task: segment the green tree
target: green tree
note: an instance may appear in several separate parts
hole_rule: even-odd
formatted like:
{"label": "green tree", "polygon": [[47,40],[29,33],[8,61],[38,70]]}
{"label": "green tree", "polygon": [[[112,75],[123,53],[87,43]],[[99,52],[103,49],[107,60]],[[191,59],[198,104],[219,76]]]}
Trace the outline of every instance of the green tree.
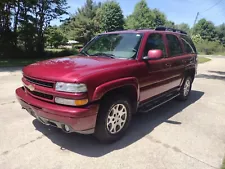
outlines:
{"label": "green tree", "polygon": [[103,3],[101,7],[101,8],[98,9],[97,14],[96,20],[99,22],[100,27],[101,31],[105,31],[108,32],[118,30],[123,30],[124,24],[124,18],[122,10],[119,4],[120,3],[118,3],[114,1],[108,1],[104,3]]}
{"label": "green tree", "polygon": [[135,8],[133,13],[127,17],[126,22],[126,28],[131,29],[151,28],[155,26],[154,21],[154,14],[149,8],[146,1],[145,0],[141,0],[140,2],[135,5]]}
{"label": "green tree", "polygon": [[225,23],[224,23],[220,25],[216,28],[216,29],[218,37],[220,43],[225,46]]}
{"label": "green tree", "polygon": [[65,44],[68,40],[60,30],[60,29],[55,26],[51,27],[51,26],[47,28],[45,32],[45,36],[47,44],[46,45],[53,47],[58,48],[59,45],[61,45]]}
{"label": "green tree", "polygon": [[194,26],[193,31],[195,35],[198,34],[202,37],[203,40],[212,41],[218,40],[216,32],[216,28],[212,22],[210,21],[205,20],[207,19],[202,19],[200,20],[199,20],[197,24]]}
{"label": "green tree", "polygon": [[154,27],[163,26],[165,25],[167,20],[165,14],[161,12],[157,9],[155,9],[152,11],[154,15],[152,16],[154,16],[154,20],[153,21]]}
{"label": "green tree", "polygon": [[166,21],[165,26],[171,28],[176,28],[176,26],[174,22],[170,21]]}
{"label": "green tree", "polygon": [[[86,0],[86,2],[84,6],[80,8],[78,8],[77,12],[68,20],[65,22],[61,28],[65,29],[64,30],[64,32],[67,36],[67,38],[74,39],[80,42],[81,43],[85,44],[94,37],[97,31],[98,33],[99,27],[99,26],[97,22],[96,21],[96,17],[97,9],[100,8],[101,4],[102,3],[94,3],[93,0]],[[65,30],[70,30],[66,32],[65,31]]]}
{"label": "green tree", "polygon": [[191,31],[191,30],[189,25],[185,23],[181,23],[181,24],[176,25],[176,28],[184,31],[188,33],[189,35]]}
{"label": "green tree", "polygon": [[60,16],[66,13],[67,6],[66,0],[7,0],[1,0],[0,5],[0,46],[3,48],[0,48],[0,55],[10,55],[10,52],[17,50],[19,48],[23,49],[27,53],[35,52],[41,54],[44,50],[44,30],[49,26],[51,21],[54,19],[60,18]]}

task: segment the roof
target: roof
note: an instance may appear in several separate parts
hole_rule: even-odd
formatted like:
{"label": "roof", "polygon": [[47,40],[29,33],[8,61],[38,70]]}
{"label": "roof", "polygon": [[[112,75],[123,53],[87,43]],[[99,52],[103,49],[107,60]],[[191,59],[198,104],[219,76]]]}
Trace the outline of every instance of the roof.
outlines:
{"label": "roof", "polygon": [[121,33],[141,33],[156,32],[165,32],[177,34],[182,34],[186,35],[188,34],[184,31],[177,29],[165,27],[158,27],[154,29],[146,28],[148,29],[139,29],[129,30],[125,30],[110,32],[106,32],[102,34],[106,34]]}
{"label": "roof", "polygon": [[105,34],[118,33],[145,33],[151,31],[156,31],[153,29],[138,29],[136,30],[124,30],[118,31],[108,32],[102,33]]}

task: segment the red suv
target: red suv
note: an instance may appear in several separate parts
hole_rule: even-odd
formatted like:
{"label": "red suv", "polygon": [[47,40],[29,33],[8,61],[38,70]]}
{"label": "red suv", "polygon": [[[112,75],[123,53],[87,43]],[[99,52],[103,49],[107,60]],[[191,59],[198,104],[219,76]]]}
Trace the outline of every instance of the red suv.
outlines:
{"label": "red suv", "polygon": [[23,69],[23,77],[22,79],[24,86],[16,90],[16,94],[19,101],[23,108],[44,124],[57,127],[68,133],[75,132],[86,134],[94,134],[100,141],[109,142],[115,141],[121,137],[127,129],[131,121],[132,115],[138,112],[146,112],[174,98],[182,100],[186,100],[190,94],[192,83],[196,74],[197,62],[197,57],[196,48],[191,40],[184,31],[163,27],[159,27],[155,29],[121,31],[104,33],[99,35],[94,38],[82,49],[78,55],[48,60],[32,64]]}

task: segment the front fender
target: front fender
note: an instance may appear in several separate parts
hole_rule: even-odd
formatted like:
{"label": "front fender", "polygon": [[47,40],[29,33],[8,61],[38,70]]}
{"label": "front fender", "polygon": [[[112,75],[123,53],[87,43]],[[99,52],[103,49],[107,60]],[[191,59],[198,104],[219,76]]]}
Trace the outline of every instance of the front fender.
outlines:
{"label": "front fender", "polygon": [[94,101],[100,100],[106,93],[110,91],[121,87],[130,86],[134,87],[135,91],[136,89],[137,95],[138,100],[139,98],[140,93],[138,81],[135,77],[128,77],[126,78],[122,78],[107,82],[97,87],[94,92],[92,99]]}

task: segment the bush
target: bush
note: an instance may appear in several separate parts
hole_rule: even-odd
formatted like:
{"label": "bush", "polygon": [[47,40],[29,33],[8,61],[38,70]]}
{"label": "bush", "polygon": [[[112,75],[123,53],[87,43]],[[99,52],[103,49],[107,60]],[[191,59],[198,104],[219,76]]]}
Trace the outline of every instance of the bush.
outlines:
{"label": "bush", "polygon": [[26,52],[23,50],[19,48],[14,48],[14,49],[7,52],[1,52],[0,50],[0,59],[33,59],[42,59],[51,58],[67,56],[74,55],[78,53],[78,49],[72,48],[74,49],[70,49],[54,50],[47,50],[42,54],[41,55],[36,52],[29,52],[31,53]]}
{"label": "bush", "polygon": [[45,57],[50,58],[60,57],[74,55],[78,53],[78,50],[74,48],[72,49],[65,49],[61,51],[56,51],[58,50],[54,51],[53,50],[49,51],[46,51],[45,53]]}
{"label": "bush", "polygon": [[196,46],[198,53],[204,54],[208,55],[217,54],[225,53],[225,47],[217,41],[211,41],[203,40],[200,35],[194,35],[193,34],[192,39]]}
{"label": "bush", "polygon": [[203,42],[200,42],[196,44],[197,50],[198,52],[203,53],[207,55],[213,54],[217,52],[218,52],[218,46],[219,46],[221,45],[217,42],[201,41]]}

